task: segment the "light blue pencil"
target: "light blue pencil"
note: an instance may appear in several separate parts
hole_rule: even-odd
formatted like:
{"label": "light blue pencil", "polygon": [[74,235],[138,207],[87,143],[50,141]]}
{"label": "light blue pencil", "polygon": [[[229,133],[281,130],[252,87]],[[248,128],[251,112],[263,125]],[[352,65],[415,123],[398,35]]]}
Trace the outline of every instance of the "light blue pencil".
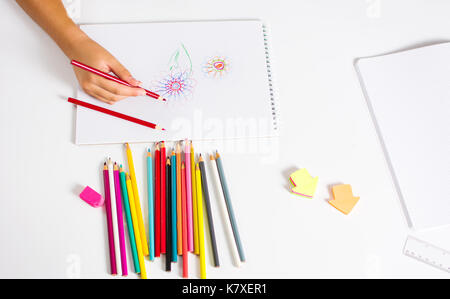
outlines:
{"label": "light blue pencil", "polygon": [[235,241],[238,251],[241,262],[245,262],[245,257],[236,221],[233,210],[230,196],[226,181],[225,175],[223,169],[222,162],[220,156],[218,152],[216,152],[216,162],[219,174],[219,176],[227,208],[228,214],[230,220]]}
{"label": "light blue pencil", "polygon": [[155,258],[155,254],[154,225],[154,204],[153,169],[152,159],[151,155],[151,151],[152,150],[148,149],[147,156],[147,168],[148,174],[147,172],[148,190],[148,206],[149,212],[148,210],[149,220],[149,258],[152,262]]}
{"label": "light blue pencil", "polygon": [[171,184],[172,192],[171,190],[172,200],[171,198],[172,202],[171,206],[172,208],[171,214],[172,212],[172,260],[173,262],[177,262],[177,211],[177,201],[176,203],[177,197],[177,189],[176,166],[176,156],[174,152],[172,152],[171,161],[171,180],[172,180]]}

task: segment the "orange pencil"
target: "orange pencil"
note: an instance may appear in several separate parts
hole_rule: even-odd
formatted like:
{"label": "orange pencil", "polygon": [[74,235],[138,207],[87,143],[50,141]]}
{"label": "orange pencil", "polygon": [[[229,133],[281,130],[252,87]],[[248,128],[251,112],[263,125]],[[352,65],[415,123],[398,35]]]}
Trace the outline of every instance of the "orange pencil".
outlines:
{"label": "orange pencil", "polygon": [[186,278],[188,277],[188,248],[187,221],[187,213],[186,190],[186,174],[184,161],[181,166],[182,190],[182,243],[183,265],[183,277]]}

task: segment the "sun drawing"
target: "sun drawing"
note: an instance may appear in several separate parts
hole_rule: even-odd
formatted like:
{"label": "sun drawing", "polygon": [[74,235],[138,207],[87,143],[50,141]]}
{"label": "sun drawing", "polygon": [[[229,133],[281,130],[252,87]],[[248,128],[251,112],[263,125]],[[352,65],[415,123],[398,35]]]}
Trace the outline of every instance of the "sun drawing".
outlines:
{"label": "sun drawing", "polygon": [[219,57],[217,56],[208,60],[205,64],[203,69],[206,74],[212,77],[217,78],[215,77],[220,77],[226,74],[229,70],[230,65],[227,59],[223,57]]}

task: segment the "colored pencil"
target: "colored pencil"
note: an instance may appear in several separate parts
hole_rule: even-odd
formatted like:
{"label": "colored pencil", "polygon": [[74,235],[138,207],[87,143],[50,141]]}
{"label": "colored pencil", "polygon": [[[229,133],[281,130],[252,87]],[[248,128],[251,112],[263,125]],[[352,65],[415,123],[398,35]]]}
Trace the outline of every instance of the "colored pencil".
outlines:
{"label": "colored pencil", "polygon": [[161,172],[160,179],[161,186],[160,191],[160,214],[161,212],[160,218],[161,224],[160,228],[161,232],[160,241],[160,248],[161,254],[166,253],[166,149],[163,141],[159,144],[161,145],[160,152],[160,161],[161,165],[160,172]]}
{"label": "colored pencil", "polygon": [[177,204],[177,180],[176,173],[177,175],[176,166],[176,158],[175,153],[176,152],[172,151],[171,162],[171,211],[172,215],[171,218],[172,224],[171,229],[172,227],[172,261],[176,263],[178,259],[177,252],[177,208],[176,210]]}
{"label": "colored pencil", "polygon": [[125,212],[125,216],[127,224],[130,245],[132,253],[134,268],[136,273],[140,273],[139,261],[138,258],[135,238],[133,226],[128,195],[126,184],[126,180],[125,173],[121,164],[120,169],[120,178],[122,194],[123,204]]}
{"label": "colored pencil", "polygon": [[181,158],[180,147],[179,143],[177,143],[176,148],[176,164],[177,176],[176,174],[177,180],[177,249],[178,255],[182,255],[182,207],[181,196],[182,198],[181,189]]}
{"label": "colored pencil", "polygon": [[153,164],[150,147],[147,152],[147,174],[148,196],[148,202],[149,236],[149,258],[152,262],[155,257],[155,248],[154,225],[154,190],[153,184],[154,186],[153,177]]}
{"label": "colored pencil", "polygon": [[[75,60],[71,60],[71,64],[85,70],[98,75],[106,79],[108,79],[120,84],[127,86],[136,88],[137,87],[141,88],[141,87],[138,86],[134,86],[125,81],[124,81],[117,77],[104,72]],[[158,100],[167,101],[163,97],[155,93],[144,88],[143,88],[146,92],[146,96],[147,95]]]}
{"label": "colored pencil", "polygon": [[193,252],[194,251],[193,230],[193,223],[192,198],[192,186],[191,173],[190,150],[190,143],[185,139],[185,153],[186,175],[186,192],[187,214],[187,219],[188,251]]}
{"label": "colored pencil", "polygon": [[121,276],[122,272],[120,258],[120,248],[119,233],[118,222],[117,207],[116,195],[114,187],[114,179],[113,166],[111,158],[108,158],[108,170],[110,191],[111,201],[111,205],[112,219],[114,239],[114,243],[116,262],[117,274]]}
{"label": "colored pencil", "polygon": [[236,266],[240,266],[241,263],[239,257],[238,249],[233,239],[232,225],[229,217],[227,213],[226,201],[222,192],[220,179],[218,170],[214,155],[210,155],[210,160],[209,167],[210,165],[211,182],[210,186],[212,185],[216,199],[220,206],[220,210],[223,221],[224,221],[227,238],[230,244],[233,259]]}
{"label": "colored pencil", "polygon": [[108,237],[109,250],[110,258],[110,269],[112,275],[117,275],[116,259],[115,252],[114,237],[112,219],[111,199],[110,190],[110,185],[108,167],[105,161],[103,171],[104,184],[105,198],[105,204],[107,221]]}
{"label": "colored pencil", "polygon": [[200,153],[199,160],[199,165],[202,181],[203,198],[204,198],[207,215],[209,227],[209,232],[212,248],[213,249],[214,265],[215,267],[219,267],[219,259],[216,241],[215,234],[214,225],[212,216],[212,212],[209,195],[208,186],[204,162],[204,161]]}
{"label": "colored pencil", "polygon": [[202,185],[201,178],[200,169],[197,163],[195,168],[196,172],[196,193],[197,205],[198,213],[197,211],[198,219],[198,240],[199,246],[200,270],[200,276],[202,279],[206,279],[205,251],[204,232],[203,210],[202,195]]}
{"label": "colored pencil", "polygon": [[194,150],[192,142],[191,143],[190,157],[191,159],[191,169],[192,191],[192,195],[193,225],[194,250],[194,254],[199,254],[198,229],[198,222],[197,203],[197,199],[196,192],[197,194],[196,174],[194,154]]}
{"label": "colored pencil", "polygon": [[141,207],[139,197],[135,172],[132,154],[131,149],[128,143],[126,143],[126,153],[128,161],[131,181],[132,185],[132,189],[134,197],[135,205],[137,216],[139,231],[141,239],[141,243],[144,256],[148,256],[149,255],[145,229]]}
{"label": "colored pencil", "polygon": [[130,207],[131,214],[134,231],[135,235],[136,245],[138,256],[139,263],[140,267],[140,274],[142,279],[146,279],[147,277],[145,266],[144,256],[143,251],[143,246],[141,242],[140,231],[139,233],[138,215],[136,207],[136,203],[134,199],[134,195],[131,178],[129,174],[126,174],[126,182]]}
{"label": "colored pencil", "polygon": [[181,167],[181,177],[182,185],[181,189],[182,197],[182,244],[183,266],[183,277],[186,278],[188,277],[188,265],[187,234],[187,215],[186,192],[186,175],[185,166],[184,162],[182,162]]}
{"label": "colored pencil", "polygon": [[172,202],[171,193],[171,166],[170,157],[167,157],[166,168],[166,197],[165,202],[166,200],[166,260],[165,258],[166,266],[166,271],[171,271],[172,253],[172,232],[171,234],[172,228],[172,221],[171,200]]}
{"label": "colored pencil", "polygon": [[113,173],[114,177],[115,195],[116,199],[117,219],[118,223],[120,252],[121,262],[122,276],[127,276],[128,274],[127,261],[125,243],[124,225],[123,221],[122,204],[122,200],[120,182],[118,165],[114,162],[114,169]]}
{"label": "colored pencil", "polygon": [[238,250],[241,262],[245,262],[245,257],[243,248],[238,229],[237,224],[232,206],[230,193],[228,188],[223,167],[222,160],[218,152],[216,152],[216,162],[219,175],[223,193],[225,200],[227,208],[229,219],[230,220],[234,237],[236,246]]}
{"label": "colored pencil", "polygon": [[160,224],[161,226],[160,219],[161,214],[160,209],[160,201],[161,203],[160,194],[160,186],[161,188],[160,179],[160,152],[159,143],[157,143],[155,150],[155,157],[154,161],[155,169],[154,173],[155,191],[155,196],[154,198],[155,202],[154,217],[155,241],[155,256],[158,257],[160,256],[160,239],[161,233]]}
{"label": "colored pencil", "polygon": [[162,130],[165,131],[165,129],[153,123],[146,121],[130,116],[121,113],[108,109],[98,106],[70,97],[69,97],[67,101],[76,105],[80,106],[93,110],[119,118],[144,126],[154,129],[158,130]]}

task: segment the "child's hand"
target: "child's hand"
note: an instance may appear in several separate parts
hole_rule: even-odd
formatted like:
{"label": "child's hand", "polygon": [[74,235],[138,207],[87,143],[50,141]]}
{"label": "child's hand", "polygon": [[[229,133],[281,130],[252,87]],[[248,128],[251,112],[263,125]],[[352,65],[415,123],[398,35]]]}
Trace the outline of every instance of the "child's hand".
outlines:
{"label": "child's hand", "polygon": [[[140,86],[141,83],[132,77],[128,70],[113,56],[106,50],[90,38],[86,36],[79,41],[73,47],[70,51],[71,58],[107,73],[112,72],[118,77],[123,80],[134,86]],[[141,88],[129,87],[104,78],[97,75],[74,66],[74,71],[81,87],[88,94],[100,100],[109,104],[113,104],[127,97],[134,96],[142,96],[146,94],[145,90]]]}
{"label": "child's hand", "polygon": [[[142,83],[133,78],[127,69],[120,64],[110,53],[86,35],[68,16],[61,0],[16,0],[19,5],[47,32],[69,58],[76,60],[107,73],[112,72],[121,79],[127,82],[133,86],[138,86]],[[90,95],[104,102],[111,104],[130,96],[136,96],[145,95],[145,90],[141,88],[135,88],[126,86],[104,78],[74,66],[74,71],[79,82],[84,91]]]}

